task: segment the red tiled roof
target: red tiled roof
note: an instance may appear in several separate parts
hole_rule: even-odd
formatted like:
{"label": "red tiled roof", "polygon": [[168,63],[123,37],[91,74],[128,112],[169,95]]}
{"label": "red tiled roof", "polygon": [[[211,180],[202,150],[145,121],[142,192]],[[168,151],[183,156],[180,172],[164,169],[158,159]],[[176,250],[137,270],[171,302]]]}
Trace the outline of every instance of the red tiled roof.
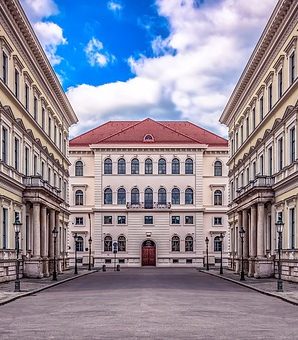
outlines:
{"label": "red tiled roof", "polygon": [[207,144],[213,146],[227,146],[228,144],[227,140],[192,123],[185,121],[158,121],[148,118],[141,121],[111,121],[106,123],[83,134],[76,137],[70,141],[70,146],[87,146],[91,144],[99,144],[103,143],[108,144],[127,144],[148,143],[144,138],[147,135],[153,135],[153,141],[148,142],[150,143],[157,144]]}

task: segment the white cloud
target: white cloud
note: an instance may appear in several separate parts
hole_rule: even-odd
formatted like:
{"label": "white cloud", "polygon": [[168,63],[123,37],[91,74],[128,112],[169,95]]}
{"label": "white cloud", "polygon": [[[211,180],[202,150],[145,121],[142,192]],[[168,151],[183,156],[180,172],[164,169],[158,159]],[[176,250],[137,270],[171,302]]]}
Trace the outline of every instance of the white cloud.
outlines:
{"label": "white cloud", "polygon": [[99,86],[79,85],[68,90],[68,96],[81,121],[74,129],[71,134],[76,134],[86,130],[108,119],[125,119],[142,118],[148,116],[159,119],[187,119],[221,134],[226,134],[226,129],[218,123],[219,117],[237,80],[247,61],[259,36],[269,17],[277,0],[252,0],[248,1],[231,0],[209,1],[194,7],[194,0],[157,0],[159,14],[167,18],[170,29],[170,34],[165,40],[157,36],[152,43],[152,47],[155,57],[140,56],[139,58],[129,58],[128,62],[135,77],[125,82],[117,82]]}
{"label": "white cloud", "polygon": [[63,35],[63,29],[58,25],[50,21],[44,21],[44,19],[49,17],[58,13],[58,9],[56,3],[52,0],[21,0],[22,5],[27,15],[30,20],[34,30],[49,59],[50,63],[54,66],[60,63],[62,59],[57,53],[57,50],[59,46],[67,43],[67,41]]}
{"label": "white cloud", "polygon": [[114,56],[105,51],[104,52],[104,47],[101,41],[93,37],[88,43],[84,50],[88,59],[88,61],[91,66],[95,66],[104,67],[110,62],[114,62],[116,59]]}
{"label": "white cloud", "polygon": [[109,1],[107,4],[107,8],[112,11],[114,12],[118,12],[122,10],[123,7],[122,6],[120,2],[114,1]]}

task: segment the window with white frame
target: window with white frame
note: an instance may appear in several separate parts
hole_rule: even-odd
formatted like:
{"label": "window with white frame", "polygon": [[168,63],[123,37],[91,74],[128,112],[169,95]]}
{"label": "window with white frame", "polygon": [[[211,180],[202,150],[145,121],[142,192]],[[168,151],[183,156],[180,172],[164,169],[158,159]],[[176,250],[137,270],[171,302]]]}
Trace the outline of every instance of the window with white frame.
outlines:
{"label": "window with white frame", "polygon": [[272,108],[273,104],[273,96],[272,89],[272,85],[271,83],[268,87],[268,106],[269,112]]}
{"label": "window with white frame", "polygon": [[214,226],[219,226],[220,225],[221,227],[222,223],[222,217],[214,217],[214,221],[213,222]]}
{"label": "window with white frame", "polygon": [[278,98],[281,98],[283,94],[283,70],[282,67],[278,73]]}
{"label": "window with white frame", "polygon": [[171,248],[172,252],[180,252],[180,240],[179,236],[175,235],[172,238],[171,244]]}
{"label": "window with white frame", "polygon": [[272,147],[269,147],[268,150],[268,173],[271,177],[273,173],[273,154]]}
{"label": "window with white frame", "polygon": [[192,252],[193,250],[193,237],[189,235],[187,237],[186,235],[185,242],[185,252]]}
{"label": "window with white frame", "polygon": [[16,137],[15,136],[14,143],[14,166],[17,171],[19,171],[19,162],[20,146],[20,142],[18,138]]}
{"label": "window with white frame", "polygon": [[2,154],[1,158],[4,163],[8,164],[8,134],[8,130],[7,128],[3,126],[2,129],[2,136],[1,140],[2,148]]}
{"label": "window with white frame", "polygon": [[180,224],[180,216],[171,216],[171,224]]}
{"label": "window with white frame", "polygon": [[84,203],[84,195],[82,190],[76,190],[75,195],[75,205],[83,205]]}
{"label": "window with white frame", "polygon": [[291,163],[295,162],[296,158],[296,134],[295,127],[292,127],[289,132],[290,134],[290,163]]}
{"label": "window with white frame", "polygon": [[81,225],[79,226],[84,225],[84,218],[82,217],[76,217],[75,220],[75,225]]}
{"label": "window with white frame", "polygon": [[3,65],[2,76],[3,81],[6,85],[8,82],[8,57],[6,53],[4,51],[2,57],[3,59],[2,60],[3,64],[2,67]]}
{"label": "window with white frame", "polygon": [[281,138],[283,137],[279,138],[278,143],[278,169],[279,171],[282,170],[283,166],[283,138]]}
{"label": "window with white frame", "polygon": [[192,224],[190,225],[194,224],[194,217],[192,215],[189,215],[185,216],[185,224]]}
{"label": "window with white frame", "polygon": [[126,216],[120,215],[122,216],[117,216],[117,224],[126,224]]}
{"label": "window with white frame", "polygon": [[290,74],[289,79],[290,81],[290,85],[294,83],[296,76],[296,54],[294,50],[290,56],[289,61],[289,68]]}
{"label": "window with white frame", "polygon": [[17,99],[18,97],[19,99],[19,84],[20,74],[18,70],[16,68],[14,71],[14,93]]}
{"label": "window with white frame", "polygon": [[214,195],[214,205],[223,205],[223,201],[222,192],[221,190],[215,190]]}
{"label": "window with white frame", "polygon": [[112,224],[112,216],[110,215],[105,215],[104,218],[104,224]]}
{"label": "window with white frame", "polygon": [[296,232],[295,223],[296,225],[295,216],[295,208],[290,208],[289,211],[289,248],[291,249],[295,249],[296,247]]}

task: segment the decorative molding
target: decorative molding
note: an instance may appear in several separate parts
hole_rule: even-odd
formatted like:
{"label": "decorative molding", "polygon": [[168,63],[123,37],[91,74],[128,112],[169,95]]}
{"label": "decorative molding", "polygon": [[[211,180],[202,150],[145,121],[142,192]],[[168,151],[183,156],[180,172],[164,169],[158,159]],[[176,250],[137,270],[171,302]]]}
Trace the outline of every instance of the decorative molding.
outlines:
{"label": "decorative molding", "polygon": [[296,50],[297,46],[297,36],[293,36],[288,45],[285,47],[284,52],[285,52],[287,57],[288,57],[290,53],[294,50]]}
{"label": "decorative molding", "polygon": [[4,36],[0,36],[1,47],[3,50],[3,46],[6,49],[9,54],[10,57],[12,52],[13,52],[13,48],[12,47]]}
{"label": "decorative molding", "polygon": [[15,68],[17,66],[21,72],[24,68],[24,65],[23,64],[17,55],[13,55],[13,60]]}
{"label": "decorative molding", "polygon": [[273,68],[274,68],[276,72],[280,70],[279,69],[283,66],[285,57],[285,55],[280,55],[278,59],[274,65],[273,64]]}

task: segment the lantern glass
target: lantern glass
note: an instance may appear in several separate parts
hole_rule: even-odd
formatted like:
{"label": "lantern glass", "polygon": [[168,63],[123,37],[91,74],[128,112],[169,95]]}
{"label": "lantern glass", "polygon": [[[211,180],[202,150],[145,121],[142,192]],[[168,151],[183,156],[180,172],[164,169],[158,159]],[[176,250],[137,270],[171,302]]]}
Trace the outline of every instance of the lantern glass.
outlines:
{"label": "lantern glass", "polygon": [[241,238],[243,238],[245,233],[245,231],[243,227],[244,226],[241,226],[239,232]]}
{"label": "lantern glass", "polygon": [[20,232],[20,228],[22,224],[19,220],[16,220],[14,224],[15,232],[18,233]]}
{"label": "lantern glass", "polygon": [[56,238],[57,238],[58,234],[58,230],[55,226],[54,229],[52,231],[53,237]]}
{"label": "lantern glass", "polygon": [[221,232],[220,237],[221,243],[223,241],[224,237],[224,236]]}
{"label": "lantern glass", "polygon": [[283,228],[284,224],[281,220],[278,220],[276,223],[276,228],[278,233],[282,233],[283,232]]}
{"label": "lantern glass", "polygon": [[205,242],[207,245],[209,242],[209,241],[208,237],[206,237]]}

